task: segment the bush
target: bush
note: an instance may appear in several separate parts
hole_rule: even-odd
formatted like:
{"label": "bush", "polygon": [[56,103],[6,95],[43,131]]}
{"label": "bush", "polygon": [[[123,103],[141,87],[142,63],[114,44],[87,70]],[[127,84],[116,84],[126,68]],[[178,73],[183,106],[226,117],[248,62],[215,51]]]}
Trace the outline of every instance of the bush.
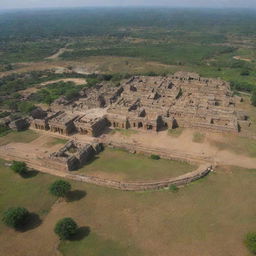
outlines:
{"label": "bush", "polygon": [[71,238],[71,236],[75,234],[77,230],[78,227],[75,221],[71,218],[63,218],[56,223],[54,231],[57,234],[61,240],[66,240]]}
{"label": "bush", "polygon": [[154,160],[159,160],[160,158],[160,156],[158,155],[151,155],[150,158]]}
{"label": "bush", "polygon": [[7,134],[12,130],[7,127],[8,126],[3,125],[0,125],[0,137],[3,136],[7,135]]}
{"label": "bush", "polygon": [[50,187],[50,193],[54,195],[54,196],[61,197],[65,197],[70,190],[71,190],[71,186],[69,182],[62,180],[58,180],[54,182]]}
{"label": "bush", "polygon": [[12,166],[11,164],[11,169],[15,172],[20,174],[21,175],[27,173],[28,169],[26,164],[25,162],[13,161]]}
{"label": "bush", "polygon": [[253,233],[249,233],[246,235],[245,242],[246,247],[247,245],[248,250],[254,254],[256,254],[256,233],[254,232]]}
{"label": "bush", "polygon": [[250,75],[250,71],[248,70],[244,70],[239,74],[242,76],[249,76]]}
{"label": "bush", "polygon": [[3,213],[3,217],[2,220],[4,223],[5,224],[10,227],[15,228],[19,227],[25,224],[26,221],[29,214],[28,210],[25,208],[19,207],[15,207],[17,208],[10,208],[6,211]]}
{"label": "bush", "polygon": [[251,104],[254,106],[256,106],[256,91],[255,89],[252,93],[251,100]]}
{"label": "bush", "polygon": [[30,102],[26,101],[18,103],[18,110],[23,113],[29,114],[36,108],[34,104]]}
{"label": "bush", "polygon": [[176,192],[180,189],[175,185],[170,185],[169,188],[169,190],[173,192]]}

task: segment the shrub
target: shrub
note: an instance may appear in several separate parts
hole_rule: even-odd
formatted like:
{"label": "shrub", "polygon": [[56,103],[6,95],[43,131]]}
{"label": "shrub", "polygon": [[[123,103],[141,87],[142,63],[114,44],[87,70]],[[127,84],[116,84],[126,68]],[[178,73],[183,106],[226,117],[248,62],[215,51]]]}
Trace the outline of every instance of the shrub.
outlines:
{"label": "shrub", "polygon": [[18,103],[18,109],[19,111],[24,113],[29,114],[36,108],[34,104],[30,102],[26,101],[25,101]]}
{"label": "shrub", "polygon": [[4,223],[5,224],[10,227],[15,228],[19,227],[25,224],[26,221],[29,214],[28,210],[25,208],[19,207],[15,207],[17,208],[10,208],[3,213],[3,216],[2,220]]}
{"label": "shrub", "polygon": [[71,238],[71,236],[75,234],[77,230],[78,227],[75,221],[71,218],[63,218],[56,223],[54,231],[57,234],[61,240],[66,240]]}
{"label": "shrub", "polygon": [[11,169],[15,172],[20,174],[21,175],[27,173],[28,169],[26,164],[25,162],[13,161],[12,166],[11,164]]}
{"label": "shrub", "polygon": [[176,192],[180,189],[175,185],[170,185],[169,188],[169,190],[173,192]]}
{"label": "shrub", "polygon": [[149,157],[154,160],[159,160],[160,158],[160,156],[158,155],[154,155],[154,154]]}
{"label": "shrub", "polygon": [[59,180],[55,181],[52,185],[51,183],[50,189],[50,193],[54,195],[54,196],[61,197],[65,197],[70,190],[71,190],[71,186],[69,182],[62,180]]}
{"label": "shrub", "polygon": [[246,236],[245,241],[245,245],[247,246],[248,250],[254,254],[256,254],[256,233],[254,232],[250,233],[249,232]]}
{"label": "shrub", "polygon": [[251,100],[251,104],[254,106],[256,106],[256,91],[255,89],[252,93]]}
{"label": "shrub", "polygon": [[250,75],[250,71],[248,70],[244,70],[239,74],[242,76],[249,76]]}
{"label": "shrub", "polygon": [[0,125],[0,137],[3,136],[7,135],[11,130],[6,126],[2,125]]}

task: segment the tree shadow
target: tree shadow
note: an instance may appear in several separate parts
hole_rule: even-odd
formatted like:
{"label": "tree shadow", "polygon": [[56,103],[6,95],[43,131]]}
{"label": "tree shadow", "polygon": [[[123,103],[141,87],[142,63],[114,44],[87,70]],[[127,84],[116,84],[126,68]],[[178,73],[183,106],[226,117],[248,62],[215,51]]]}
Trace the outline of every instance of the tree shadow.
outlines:
{"label": "tree shadow", "polygon": [[68,193],[66,197],[66,200],[69,202],[77,201],[80,200],[85,197],[87,193],[85,192],[87,191],[79,190],[75,190],[68,192]]}
{"label": "tree shadow", "polygon": [[27,179],[32,178],[38,175],[39,172],[33,169],[28,171],[24,173],[22,173],[20,174],[22,178],[23,178]]}
{"label": "tree shadow", "polygon": [[28,217],[27,218],[24,222],[23,225],[20,226],[15,229],[20,232],[25,232],[36,228],[41,225],[42,221],[39,216],[38,214],[34,213],[29,213]]}
{"label": "tree shadow", "polygon": [[79,241],[88,236],[90,233],[91,232],[90,227],[82,227],[78,228],[76,233],[70,238],[70,241]]}

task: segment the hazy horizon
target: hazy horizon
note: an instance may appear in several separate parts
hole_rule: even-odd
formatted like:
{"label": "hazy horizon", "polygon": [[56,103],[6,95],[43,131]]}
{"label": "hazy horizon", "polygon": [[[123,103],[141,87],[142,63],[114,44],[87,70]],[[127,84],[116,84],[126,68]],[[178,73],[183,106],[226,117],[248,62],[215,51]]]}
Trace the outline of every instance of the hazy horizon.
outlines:
{"label": "hazy horizon", "polygon": [[0,10],[9,9],[22,9],[45,8],[61,8],[84,7],[160,7],[193,8],[256,8],[256,0],[249,0],[245,1],[239,0],[207,0],[209,1],[201,0],[144,0],[123,0],[120,4],[120,1],[114,0],[102,1],[104,0],[51,0],[44,0],[46,1],[38,0],[25,0],[21,2],[20,0],[2,0],[1,6]]}

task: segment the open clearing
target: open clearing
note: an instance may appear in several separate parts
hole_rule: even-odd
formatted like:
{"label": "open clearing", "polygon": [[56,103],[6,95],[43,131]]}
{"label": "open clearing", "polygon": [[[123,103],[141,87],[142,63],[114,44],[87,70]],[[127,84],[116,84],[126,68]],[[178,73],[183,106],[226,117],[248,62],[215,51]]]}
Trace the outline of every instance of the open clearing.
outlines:
{"label": "open clearing", "polygon": [[27,130],[25,131],[17,132],[13,131],[2,137],[0,137],[0,146],[8,144],[12,142],[25,143],[29,143],[36,139],[40,136],[39,134],[31,130]]}
{"label": "open clearing", "polygon": [[178,176],[192,171],[196,169],[196,167],[183,162],[162,159],[158,160],[153,160],[146,156],[137,154],[133,154],[123,151],[124,150],[106,148],[103,152],[98,155],[92,162],[84,166],[78,173],[83,174],[115,180],[124,181],[132,181],[159,180]]}
{"label": "open clearing", "polygon": [[[212,174],[202,180],[182,188],[176,193],[169,191],[136,193],[132,192],[122,192],[98,187],[77,182],[72,182],[74,192],[70,202],[62,201],[54,204],[55,200],[48,192],[48,186],[55,178],[51,176],[40,174],[30,178],[24,179],[16,175],[3,165],[3,160],[0,166],[1,195],[0,200],[0,213],[8,207],[19,205],[25,206],[32,212],[38,213],[42,222],[25,232],[15,232],[0,224],[0,255],[6,255],[19,256],[23,255],[38,256],[53,256],[57,255],[72,256],[101,256],[108,255],[115,256],[160,255],[185,256],[210,255],[221,256],[232,255],[241,256],[248,255],[243,240],[245,233],[255,230],[256,226],[255,222],[256,202],[255,195],[256,170],[248,170],[231,167],[220,167]],[[81,227],[79,234],[73,241],[59,243],[53,232],[55,221],[65,216],[73,217]],[[61,253],[57,251],[58,247]]]}

